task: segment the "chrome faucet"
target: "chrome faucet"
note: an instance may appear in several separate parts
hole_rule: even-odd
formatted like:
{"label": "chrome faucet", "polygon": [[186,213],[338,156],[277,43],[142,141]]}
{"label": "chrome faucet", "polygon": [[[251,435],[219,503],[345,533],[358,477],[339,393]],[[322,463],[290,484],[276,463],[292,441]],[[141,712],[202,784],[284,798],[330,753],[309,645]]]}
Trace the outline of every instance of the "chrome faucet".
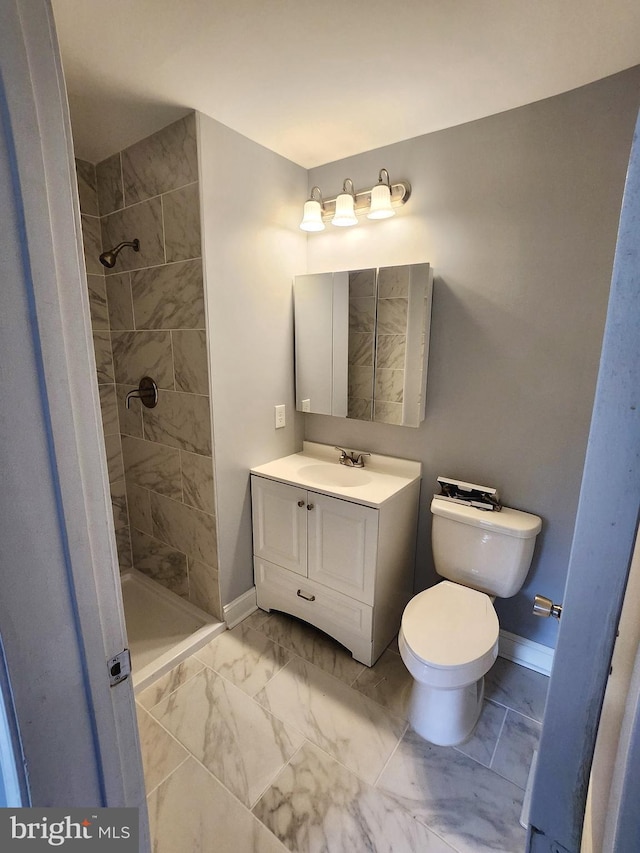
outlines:
{"label": "chrome faucet", "polygon": [[367,452],[360,453],[355,451],[348,451],[340,447],[336,446],[334,448],[340,452],[339,463],[351,467],[364,468],[364,459],[363,457],[372,455]]}

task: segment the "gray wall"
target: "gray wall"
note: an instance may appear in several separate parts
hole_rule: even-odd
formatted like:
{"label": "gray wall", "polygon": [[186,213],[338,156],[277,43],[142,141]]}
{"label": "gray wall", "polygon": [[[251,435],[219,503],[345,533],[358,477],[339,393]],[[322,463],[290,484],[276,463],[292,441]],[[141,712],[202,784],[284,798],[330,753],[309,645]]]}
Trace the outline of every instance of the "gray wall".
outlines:
{"label": "gray wall", "polygon": [[426,420],[418,430],[305,414],[305,438],[421,460],[424,466],[415,589],[422,589],[434,580],[430,551],[430,499],[438,473],[500,487],[505,504],[539,514],[544,520],[532,568],[522,592],[497,606],[503,629],[554,647],[557,626],[529,614],[535,591],[562,600],[595,386],[623,186],[638,103],[639,67],[578,90],[499,115],[390,146],[311,170],[308,187],[318,184],[326,197],[338,192],[345,177],[351,177],[358,189],[374,184],[381,166],[388,169],[393,179],[409,179],[414,189],[409,204],[392,220],[373,223],[363,219],[355,229],[331,229],[308,237],[307,272],[314,272],[427,261],[435,268],[435,281]]}

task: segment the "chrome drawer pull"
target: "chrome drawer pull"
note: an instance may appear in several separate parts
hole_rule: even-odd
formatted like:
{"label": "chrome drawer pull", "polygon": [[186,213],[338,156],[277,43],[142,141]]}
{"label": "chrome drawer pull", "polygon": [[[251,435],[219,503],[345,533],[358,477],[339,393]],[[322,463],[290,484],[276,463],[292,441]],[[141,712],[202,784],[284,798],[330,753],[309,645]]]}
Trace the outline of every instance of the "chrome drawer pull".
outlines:
{"label": "chrome drawer pull", "polygon": [[315,601],[315,595],[308,596],[302,593],[301,589],[297,589],[297,596],[311,602]]}

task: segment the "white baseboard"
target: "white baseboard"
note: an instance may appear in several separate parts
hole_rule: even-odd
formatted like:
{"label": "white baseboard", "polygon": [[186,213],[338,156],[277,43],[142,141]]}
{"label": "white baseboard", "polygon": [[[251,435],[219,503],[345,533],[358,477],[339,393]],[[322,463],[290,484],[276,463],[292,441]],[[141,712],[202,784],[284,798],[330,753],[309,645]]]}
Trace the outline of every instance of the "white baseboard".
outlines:
{"label": "white baseboard", "polygon": [[247,591],[223,607],[223,617],[230,630],[257,609],[256,588],[252,587]]}
{"label": "white baseboard", "polygon": [[554,649],[500,629],[499,640],[499,656],[505,658],[525,667],[546,675],[550,675],[553,662]]}

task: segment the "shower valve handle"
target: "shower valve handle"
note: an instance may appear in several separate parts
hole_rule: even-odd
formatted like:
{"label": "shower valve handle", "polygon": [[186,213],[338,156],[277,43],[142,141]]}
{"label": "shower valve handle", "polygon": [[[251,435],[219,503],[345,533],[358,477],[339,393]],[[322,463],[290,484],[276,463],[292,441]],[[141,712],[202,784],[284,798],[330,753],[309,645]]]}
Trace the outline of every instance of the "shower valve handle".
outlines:
{"label": "shower valve handle", "polygon": [[140,399],[144,406],[148,408],[153,408],[157,405],[158,399],[158,389],[156,383],[151,377],[145,376],[140,381],[138,389],[128,392],[126,396],[126,408],[130,409],[130,402],[132,398]]}

